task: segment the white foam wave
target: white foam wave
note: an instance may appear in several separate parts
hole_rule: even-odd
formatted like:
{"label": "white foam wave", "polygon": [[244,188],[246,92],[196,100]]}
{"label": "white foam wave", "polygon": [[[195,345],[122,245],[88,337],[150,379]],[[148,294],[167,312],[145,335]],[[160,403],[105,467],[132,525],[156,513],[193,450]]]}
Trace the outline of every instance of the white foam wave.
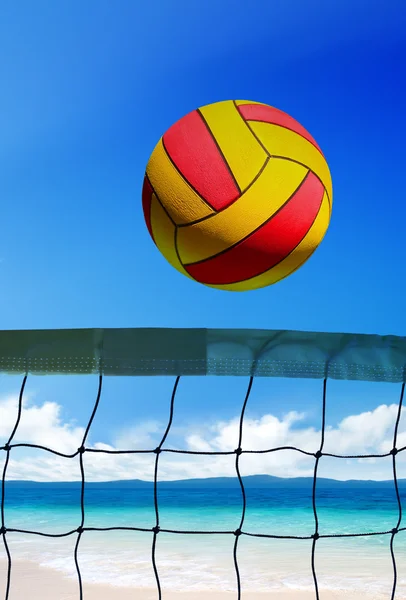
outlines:
{"label": "white foam wave", "polygon": [[[213,590],[236,591],[236,577],[232,555],[232,542],[218,544],[206,542],[199,546],[187,540],[176,544],[167,538],[162,538],[157,545],[156,561],[162,586],[166,589],[174,591],[208,591]],[[101,583],[119,587],[150,588],[156,585],[151,558],[151,535],[135,540],[130,536],[116,536],[109,542],[106,535],[99,543],[87,540],[84,535],[80,544],[78,556],[82,579],[86,583]],[[283,551],[279,546],[277,552],[260,548],[254,551],[241,544],[239,559],[241,580],[245,591],[262,592],[273,590],[315,590],[310,565],[309,544],[292,551],[293,545]],[[321,554],[316,561],[320,589],[328,589],[336,591],[369,591],[386,594],[390,591],[393,577],[389,555],[383,550],[379,555],[375,553],[367,559],[362,555],[349,557],[335,552],[328,561],[328,552]],[[56,570],[75,580],[77,576],[73,555],[76,536],[58,539],[39,539],[33,536],[24,540],[15,538],[11,545],[12,557],[32,560],[44,567]],[[398,579],[398,597],[406,597],[406,579]]]}

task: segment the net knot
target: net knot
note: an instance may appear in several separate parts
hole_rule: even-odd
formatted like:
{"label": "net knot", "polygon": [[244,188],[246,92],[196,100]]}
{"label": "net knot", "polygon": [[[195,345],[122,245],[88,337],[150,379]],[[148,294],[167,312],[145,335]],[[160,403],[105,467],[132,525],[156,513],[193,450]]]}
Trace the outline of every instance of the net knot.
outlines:
{"label": "net knot", "polygon": [[82,446],[78,448],[78,453],[80,454],[84,454],[86,449],[84,448],[86,447]]}
{"label": "net knot", "polygon": [[162,452],[162,451],[160,447],[157,447],[153,452],[158,455]]}
{"label": "net knot", "polygon": [[321,450],[318,450],[314,455],[317,459],[321,458],[323,455]]}
{"label": "net knot", "polygon": [[235,530],[234,535],[237,537],[239,537],[242,533],[241,529],[239,528]]}
{"label": "net knot", "polygon": [[2,526],[0,528],[0,535],[4,535],[7,531],[6,527]]}
{"label": "net knot", "polygon": [[80,534],[82,534],[84,532],[84,528],[81,526],[79,526],[76,531]]}
{"label": "net knot", "polygon": [[160,532],[160,528],[159,526],[155,526],[152,530],[155,534],[158,534]]}
{"label": "net knot", "polygon": [[392,534],[394,535],[398,533],[399,531],[399,529],[397,528],[393,528],[391,531]]}
{"label": "net knot", "polygon": [[317,532],[312,535],[312,539],[317,540],[320,538],[319,532],[318,534]]}
{"label": "net knot", "polygon": [[398,451],[398,450],[396,447],[394,448],[390,451],[390,454],[394,456],[397,455]]}
{"label": "net knot", "polygon": [[9,451],[11,448],[10,444],[7,443],[1,448],[5,451]]}
{"label": "net knot", "polygon": [[241,447],[237,447],[239,448],[235,449],[235,452],[237,456],[241,455],[243,451]]}

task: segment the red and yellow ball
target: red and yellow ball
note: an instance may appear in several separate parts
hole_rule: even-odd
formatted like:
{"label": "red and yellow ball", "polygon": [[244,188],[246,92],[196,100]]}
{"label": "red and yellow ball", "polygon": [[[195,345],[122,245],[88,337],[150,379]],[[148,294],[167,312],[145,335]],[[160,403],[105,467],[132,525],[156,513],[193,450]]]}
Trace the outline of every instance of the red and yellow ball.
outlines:
{"label": "red and yellow ball", "polygon": [[144,215],[151,237],[160,251],[172,266],[185,275],[205,285],[225,290],[242,291],[265,287],[287,277],[305,263],[320,244],[329,226],[332,204],[332,183],[328,164],[316,141],[297,121],[282,111],[265,104],[248,101],[224,101],[205,106],[186,115],[166,131],[154,149],[147,165],[142,194]]}

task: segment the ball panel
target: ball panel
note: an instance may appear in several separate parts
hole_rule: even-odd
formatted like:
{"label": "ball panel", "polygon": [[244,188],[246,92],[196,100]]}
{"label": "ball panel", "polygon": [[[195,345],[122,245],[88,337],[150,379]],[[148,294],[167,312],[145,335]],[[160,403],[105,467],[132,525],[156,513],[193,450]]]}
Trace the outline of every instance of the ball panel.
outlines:
{"label": "ball panel", "polygon": [[330,172],[326,161],[322,154],[316,149],[314,145],[295,133],[287,129],[270,124],[259,122],[250,122],[250,126],[271,155],[281,157],[285,157],[290,160],[299,162],[306,166],[318,176],[324,185],[331,203],[332,201],[332,185]]}
{"label": "ball panel", "polygon": [[238,244],[214,257],[198,263],[184,265],[188,273],[199,282],[209,284],[225,284],[234,283],[257,276],[281,262],[295,249],[306,236],[313,224],[319,212],[325,192],[321,182],[313,173],[309,172],[302,184],[290,200],[267,222]]}
{"label": "ball panel", "polygon": [[142,192],[142,205],[145,219],[148,230],[153,239],[153,235],[151,225],[151,205],[153,190],[149,181],[147,177],[144,177]]}
{"label": "ball panel", "polygon": [[299,134],[310,142],[322,153],[320,148],[315,140],[303,126],[286,113],[276,108],[267,105],[247,104],[246,105],[240,106],[238,110],[245,120],[250,121],[258,121],[278,125]]}
{"label": "ball panel", "polygon": [[258,276],[247,280],[232,284],[224,285],[210,285],[208,286],[227,291],[247,291],[262,288],[275,283],[287,277],[300,268],[310,257],[315,251],[323,239],[328,227],[330,219],[330,211],[328,198],[326,193],[324,193],[323,201],[319,212],[311,228],[300,244],[280,263],[264,273]]}
{"label": "ball panel", "polygon": [[231,100],[205,106],[199,109],[208,127],[227,163],[238,185],[240,190],[245,190],[251,183],[263,166],[267,158],[267,154],[249,129]]}
{"label": "ball panel", "polygon": [[179,260],[176,250],[176,227],[167,214],[158,200],[155,194],[152,194],[151,205],[151,225],[154,241],[160,251],[163,255],[173,267],[185,275],[190,277]]}
{"label": "ball panel", "polygon": [[195,224],[179,228],[178,235],[178,247],[179,255],[183,264],[195,263],[221,253],[250,235],[280,209],[295,192],[303,181],[309,170],[299,164],[280,159],[271,158],[268,162],[260,176],[244,194],[233,204],[226,209],[205,220]]}
{"label": "ball panel", "polygon": [[215,213],[213,209],[190,187],[179,173],[168,156],[163,146],[161,139],[153,151],[146,169],[147,175],[155,192],[176,224],[189,223]]}
{"label": "ball panel", "polygon": [[216,210],[220,210],[239,197],[240,191],[228,166],[204,120],[198,111],[193,111],[174,124],[163,136],[163,144],[172,161],[186,180],[208,204]]}

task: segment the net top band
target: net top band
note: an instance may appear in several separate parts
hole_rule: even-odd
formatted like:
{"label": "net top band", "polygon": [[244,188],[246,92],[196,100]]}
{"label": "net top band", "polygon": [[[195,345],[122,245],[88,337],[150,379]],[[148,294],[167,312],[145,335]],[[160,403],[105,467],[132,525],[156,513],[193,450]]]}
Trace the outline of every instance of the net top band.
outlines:
{"label": "net top band", "polygon": [[402,382],[406,381],[406,337],[388,336],[279,330],[234,329],[198,329],[146,328],[92,329],[28,330],[0,331],[0,372],[10,374],[96,374],[124,376],[196,375],[277,377]]}

